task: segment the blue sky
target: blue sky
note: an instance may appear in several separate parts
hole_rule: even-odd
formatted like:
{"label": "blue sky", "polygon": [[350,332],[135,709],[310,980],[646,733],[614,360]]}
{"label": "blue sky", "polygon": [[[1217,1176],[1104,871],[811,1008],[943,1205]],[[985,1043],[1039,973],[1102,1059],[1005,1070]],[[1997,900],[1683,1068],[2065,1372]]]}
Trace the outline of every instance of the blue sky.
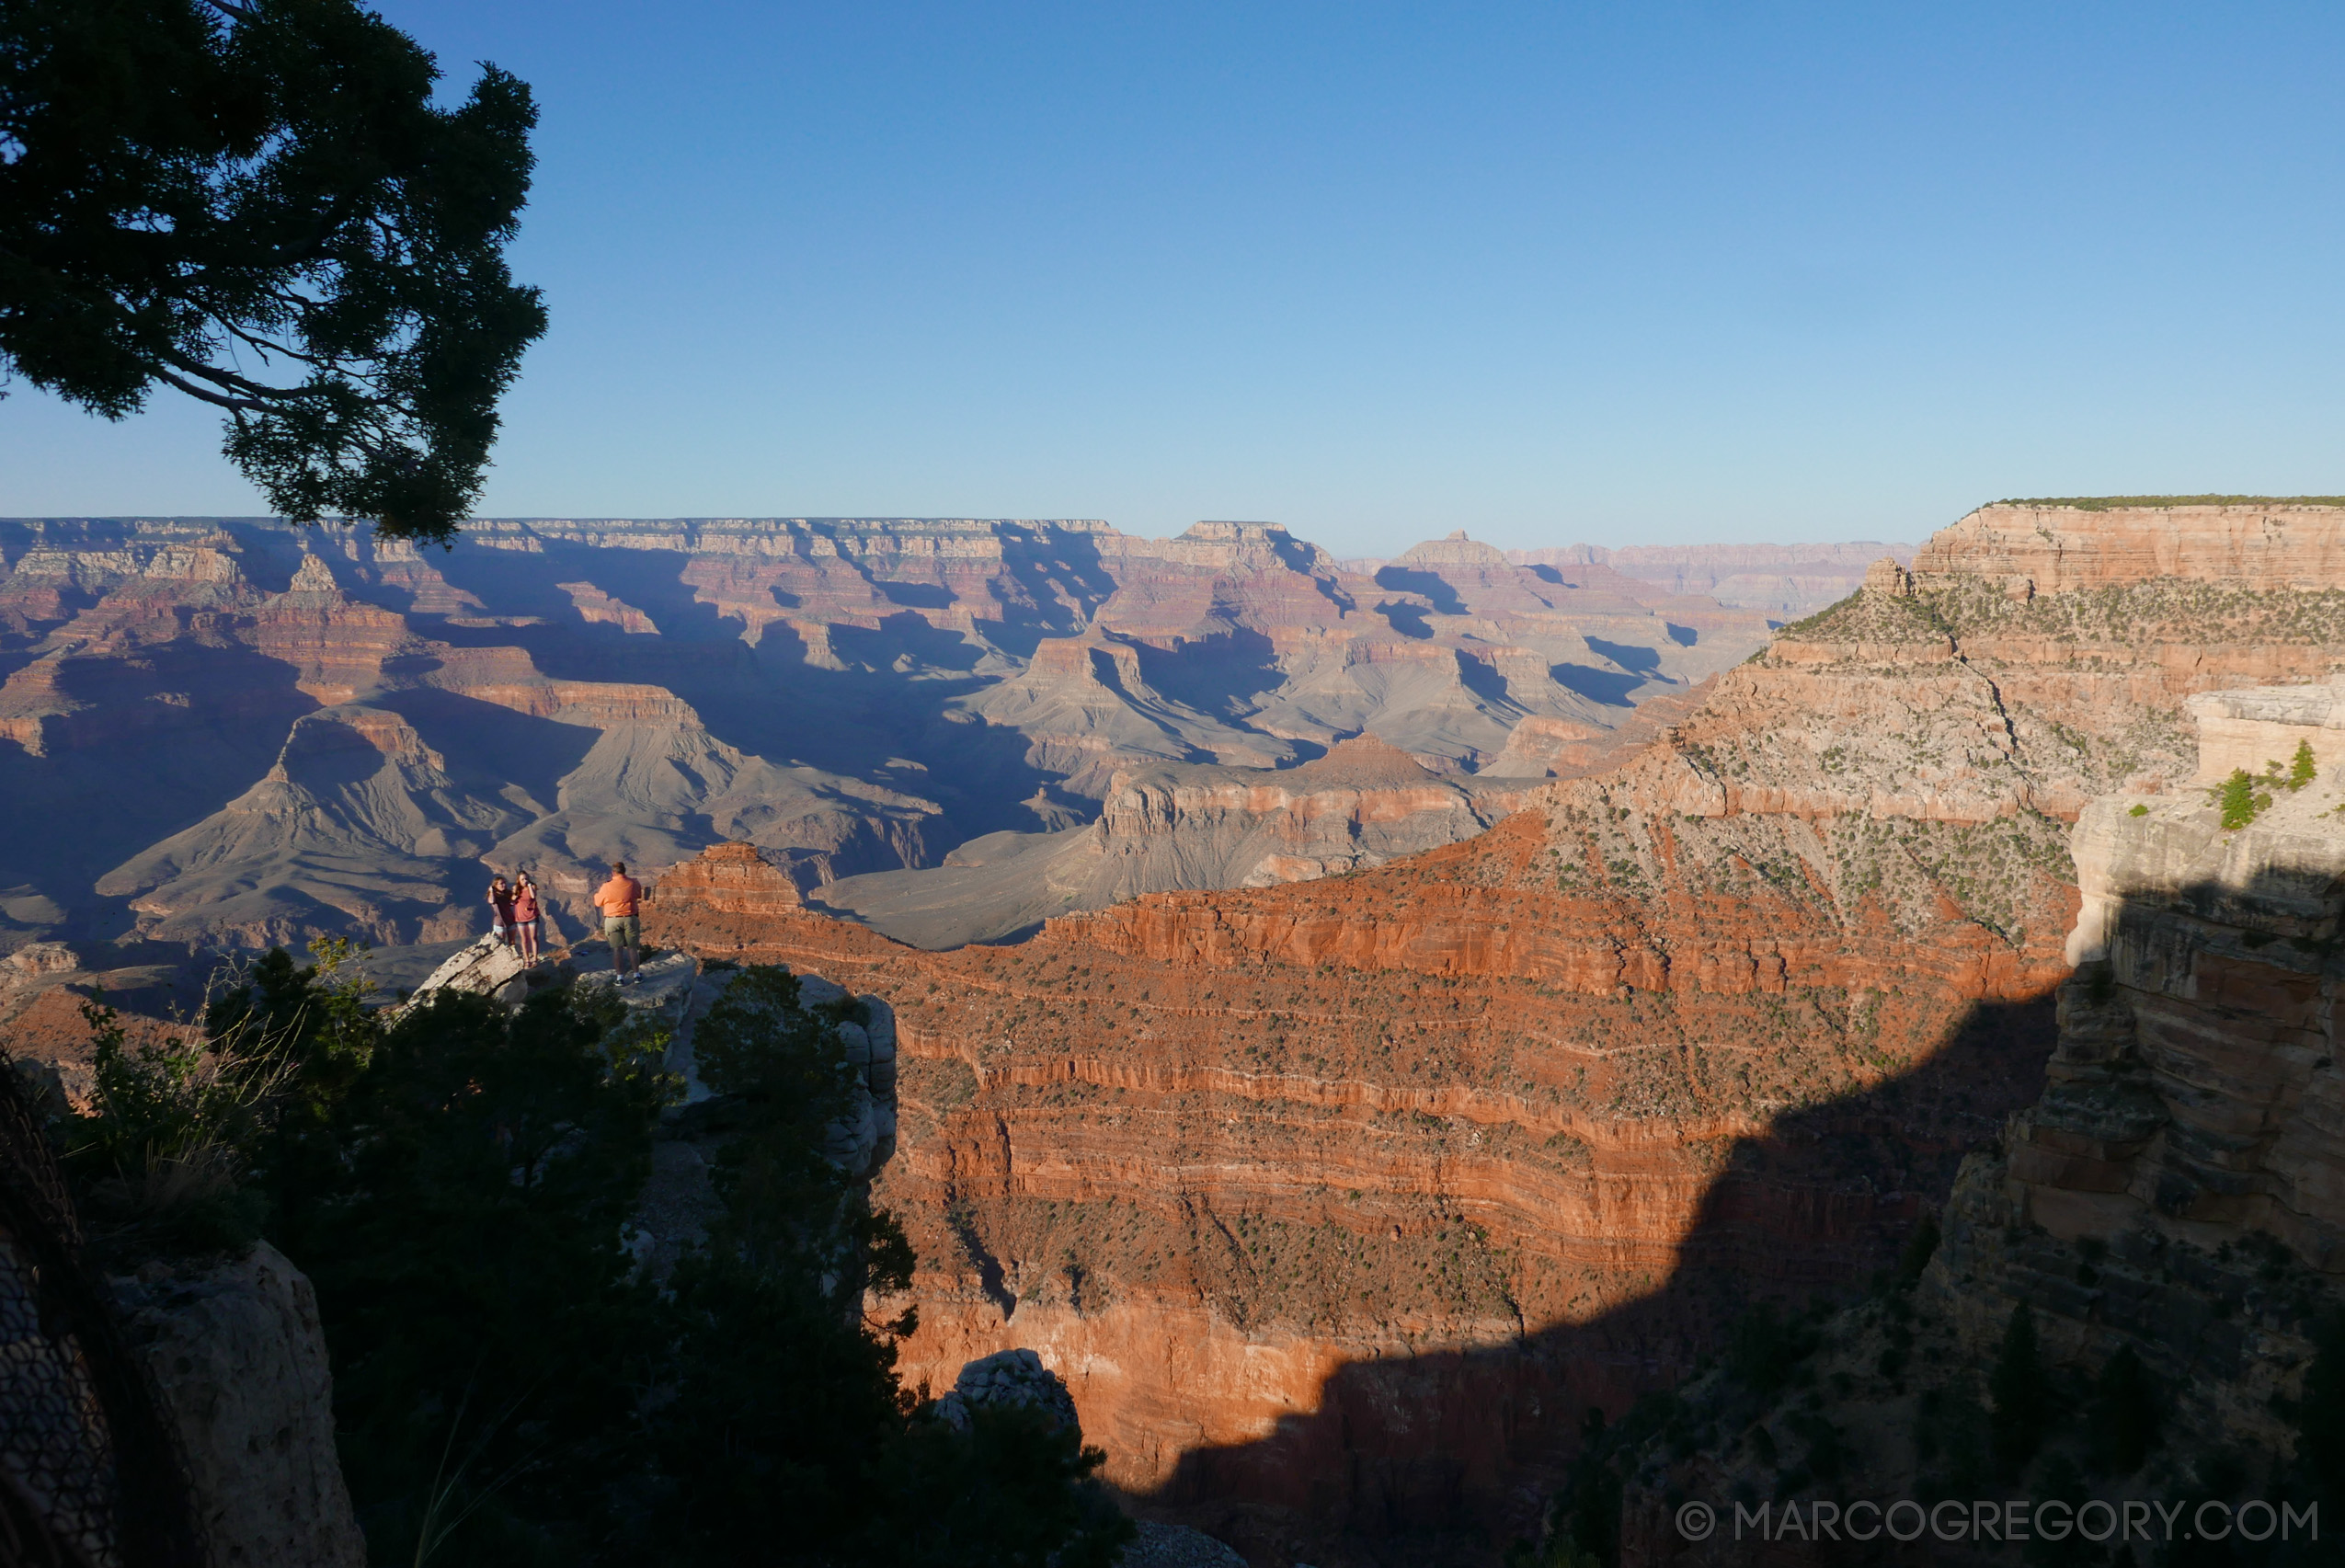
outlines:
{"label": "blue sky", "polygon": [[[1505,544],[1919,537],[1980,501],[2009,495],[2170,491],[2345,492],[2339,235],[2345,224],[2345,6],[1671,4],[929,6],[395,0],[383,8],[461,76],[490,58],[532,83],[543,109],[538,186],[514,264],[546,291],[553,324],[514,390],[483,510],[495,515],[984,515],[1095,517],[1155,534],[1205,517],[1274,519],[1342,553],[1386,553],[1457,527]],[[258,503],[217,454],[217,420],[159,392],[142,418],[109,428],[17,385],[0,407],[0,513],[252,511]]]}

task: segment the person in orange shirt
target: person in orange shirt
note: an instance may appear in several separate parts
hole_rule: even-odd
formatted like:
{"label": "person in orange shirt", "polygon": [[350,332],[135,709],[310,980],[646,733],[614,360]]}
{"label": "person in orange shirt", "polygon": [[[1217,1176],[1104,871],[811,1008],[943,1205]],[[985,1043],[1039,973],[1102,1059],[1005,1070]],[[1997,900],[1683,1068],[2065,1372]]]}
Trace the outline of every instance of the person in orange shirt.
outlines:
{"label": "person in orange shirt", "polygon": [[595,893],[593,901],[603,917],[603,933],[612,948],[620,984],[640,983],[635,956],[641,942],[638,910],[642,891],[640,883],[627,875],[624,862],[613,862],[610,879]]}

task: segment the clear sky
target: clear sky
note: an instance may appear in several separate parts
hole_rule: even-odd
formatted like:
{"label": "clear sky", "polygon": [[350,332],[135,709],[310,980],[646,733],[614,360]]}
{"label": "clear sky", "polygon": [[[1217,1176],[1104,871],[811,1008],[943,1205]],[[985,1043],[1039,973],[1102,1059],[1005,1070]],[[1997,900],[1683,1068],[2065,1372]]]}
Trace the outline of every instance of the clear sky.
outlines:
{"label": "clear sky", "polygon": [[[383,7],[462,77],[490,58],[532,83],[543,109],[538,184],[514,263],[546,292],[553,323],[513,393],[483,510],[493,515],[978,515],[1096,517],[1154,534],[1205,518],[1274,519],[1343,554],[1385,553],[1456,527],[1504,544],[1920,537],[1983,499],[2053,493],[2343,492],[2345,7],[2333,4],[611,4],[597,0],[391,0]],[[144,417],[109,428],[17,385],[0,407],[0,514],[255,511],[259,503],[219,457],[216,417],[159,391]]]}

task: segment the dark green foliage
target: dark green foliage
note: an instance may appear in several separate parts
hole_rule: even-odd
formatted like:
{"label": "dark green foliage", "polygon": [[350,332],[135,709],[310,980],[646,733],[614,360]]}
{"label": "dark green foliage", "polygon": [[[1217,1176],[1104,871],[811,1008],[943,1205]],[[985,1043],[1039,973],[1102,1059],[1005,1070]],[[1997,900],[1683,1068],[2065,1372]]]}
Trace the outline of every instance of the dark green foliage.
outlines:
{"label": "dark green foliage", "polygon": [[342,972],[360,954],[346,939],[327,938],[312,943],[313,964],[299,968],[281,946],[257,959],[207,1006],[204,1021],[207,1035],[215,1041],[242,1036],[266,1041],[269,1052],[282,1057],[293,1075],[277,1102],[280,1112],[293,1107],[311,1117],[338,1103],[368,1066],[378,1033],[367,1006],[372,987]]}
{"label": "dark green foliage", "polygon": [[1783,1317],[1773,1303],[1761,1302],[1739,1319],[1731,1334],[1724,1359],[1727,1371],[1748,1390],[1765,1396],[1779,1391],[1790,1379],[1795,1368],[1812,1353],[1816,1344],[1813,1327],[1801,1319]]}
{"label": "dark green foliage", "polygon": [[319,1187],[282,1206],[281,1244],[315,1283],[335,1366],[337,1415],[346,1473],[377,1559],[407,1559],[434,1511],[474,1510],[434,1557],[442,1562],[573,1561],[595,1530],[607,1492],[635,1467],[628,1442],[635,1402],[661,1346],[658,1305],[647,1286],[631,1284],[620,1231],[646,1173],[660,1085],[638,1065],[613,1072],[600,1048],[603,1023],[547,995],[511,1016],[483,997],[441,994],[388,1031],[325,1130],[337,1159],[303,1162],[298,1173]]}
{"label": "dark green foliage", "polygon": [[2259,781],[2241,769],[2235,769],[2230,776],[2209,792],[2210,800],[2220,807],[2222,825],[2226,830],[2237,830],[2250,825],[2260,811],[2271,807],[2273,796],[2258,789]]}
{"label": "dark green foliage", "polygon": [[1940,1390],[1925,1391],[1916,1406],[1916,1450],[1925,1471],[1919,1490],[1926,1502],[1944,1497],[1977,1497],[1993,1482],[1990,1449],[1992,1434],[1989,1419],[1974,1399]]}
{"label": "dark green foliage", "polygon": [[446,540],[472,505],[498,426],[496,404],[545,320],[537,292],[513,284],[503,258],[528,191],[536,111],[525,85],[491,65],[455,108],[434,107],[435,61],[410,38],[351,0],[11,0],[0,8],[0,365],[107,418],[125,418],[159,383],[227,411],[226,452],[286,517],[371,516],[389,535]]}
{"label": "dark green foliage", "polygon": [[1591,1406],[1581,1423],[1582,1447],[1557,1500],[1561,1516],[1558,1539],[1573,1557],[1583,1554],[1607,1565],[1617,1561],[1624,1486],[1618,1466],[1612,1462],[1630,1445],[1623,1440],[1623,1429],[1659,1425],[1655,1422],[1638,1420],[1643,1411],[1633,1411],[1624,1427],[1608,1432],[1602,1409]]}
{"label": "dark green foliage", "polygon": [[2122,1345],[2105,1363],[2096,1380],[2086,1411],[2093,1465],[2099,1474],[2127,1477],[2138,1470],[2157,1445],[2164,1404],[2156,1380],[2131,1345]]}
{"label": "dark green foliage", "polygon": [[251,1136],[230,1089],[207,1070],[214,1054],[197,1043],[130,1043],[115,1012],[101,998],[82,1003],[79,1011],[91,1032],[93,1049],[93,1113],[73,1124],[66,1150],[69,1168],[124,1176],[143,1170],[154,1162],[194,1154]]}
{"label": "dark green foliage", "polygon": [[2031,1309],[2024,1300],[2013,1310],[1988,1386],[1994,1407],[1989,1424],[1995,1458],[2008,1473],[2015,1473],[2034,1456],[2053,1417],[2049,1375],[2041,1359]]}
{"label": "dark green foliage", "polygon": [[852,1329],[852,1316],[816,1278],[753,1270],[734,1260],[709,1258],[688,1265],[676,1278],[676,1306],[685,1323],[674,1394],[650,1423],[661,1473],[681,1479],[636,1539],[646,1560],[683,1568],[712,1562],[791,1562],[849,1564],[1104,1565],[1130,1533],[1111,1503],[1086,1478],[1104,1458],[1067,1431],[1048,1429],[1033,1412],[980,1413],[967,1436],[927,1418],[905,1419],[911,1402],[895,1384],[892,1348]]}
{"label": "dark green foliage", "polygon": [[768,1563],[926,1568],[984,1564],[1104,1568],[1131,1530],[1091,1476],[1103,1456],[1027,1414],[985,1414],[965,1434],[940,1424],[897,1384],[891,1326],[864,1322],[864,1286],[902,1288],[913,1261],[899,1230],[819,1152],[829,1122],[846,1106],[846,1054],[832,1014],[801,1009],[787,971],[749,969],[702,1024],[713,1083],[730,1096],[729,1137],[717,1163],[726,1209],[709,1247],[682,1260],[665,1296],[639,1276],[621,1242],[647,1173],[658,1116],[673,1087],[657,1066],[665,1037],[629,1023],[610,993],[546,992],[512,1013],[481,997],[441,993],[384,1029],[335,975],[344,953],[302,968],[280,951],[257,963],[210,1013],[216,1047],[265,1038],[272,1069],[259,1133],[237,1146],[244,1190],[269,1196],[269,1234],[313,1278],[332,1357],[340,1455],[376,1562],[433,1565]]}
{"label": "dark green foliage", "polygon": [[727,1206],[728,1242],[759,1265],[771,1267],[809,1253],[827,1257],[838,1239],[829,1224],[806,1231],[798,1217],[839,1209],[852,1184],[823,1154],[826,1128],[849,1110],[852,1077],[835,1025],[847,1020],[843,1010],[828,1016],[799,1007],[799,984],[785,967],[750,967],[733,982],[695,1030],[695,1053],[703,1080],[712,1091],[736,1103],[738,1131],[721,1150],[715,1162],[715,1183]]}
{"label": "dark green foliage", "polygon": [[1004,1568],[1110,1568],[1136,1532],[1100,1487],[1082,1480],[1105,1460],[1102,1449],[1080,1448],[1074,1433],[1047,1427],[1035,1412],[978,1412],[967,1437],[931,1425],[918,1425],[890,1475],[897,1507],[881,1522],[886,1537],[859,1561],[921,1565],[1000,1564]]}
{"label": "dark green foliage", "polygon": [[1829,1482],[1839,1476],[1850,1456],[1844,1435],[1828,1419],[1814,1412],[1801,1410],[1790,1413],[1785,1419],[1786,1427],[1807,1446],[1802,1464],[1813,1477]]}
{"label": "dark green foliage", "polygon": [[1130,1530],[1089,1476],[1104,1456],[1025,1413],[981,1417],[967,1436],[918,1415],[894,1379],[892,1345],[866,1332],[860,1317],[864,1288],[903,1289],[913,1260],[899,1228],[820,1153],[829,1125],[848,1110],[852,1070],[835,1025],[853,1013],[852,1001],[808,1011],[786,968],[748,968],[695,1028],[695,1051],[705,1083],[728,1099],[734,1133],[715,1163],[726,1211],[711,1251],[684,1262],[672,1282],[681,1333],[672,1399],[648,1423],[662,1472],[690,1481],[669,1492],[643,1533],[656,1560],[678,1564],[771,1560],[780,1549],[793,1561],[852,1563],[1107,1564]]}
{"label": "dark green foliage", "polygon": [[2335,1316],[2323,1322],[2316,1337],[2316,1356],[2303,1380],[2302,1396],[2294,1410],[2298,1433],[2295,1455],[2297,1472],[2305,1488],[2323,1505],[2324,1512],[2345,1517],[2345,1316]]}
{"label": "dark green foliage", "polygon": [[266,1131],[267,1102],[280,1075],[266,1056],[243,1036],[203,1043],[166,1040],[132,1043],[103,996],[80,1007],[93,1041],[93,1103],[88,1115],[68,1118],[62,1126],[63,1162],[86,1215],[97,1226],[109,1252],[243,1253],[260,1234],[262,1202],[242,1181]]}
{"label": "dark green foliage", "polygon": [[2314,781],[2318,774],[2315,757],[2307,740],[2300,739],[2284,782],[2291,792],[2299,791]]}

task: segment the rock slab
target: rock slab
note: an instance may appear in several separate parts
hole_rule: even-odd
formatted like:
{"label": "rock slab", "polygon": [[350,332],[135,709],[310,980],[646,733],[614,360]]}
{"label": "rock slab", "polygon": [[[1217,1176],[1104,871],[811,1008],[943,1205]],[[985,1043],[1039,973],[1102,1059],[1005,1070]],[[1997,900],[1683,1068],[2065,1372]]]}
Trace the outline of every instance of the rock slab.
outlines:
{"label": "rock slab", "polygon": [[117,1286],[126,1311],[126,1336],[143,1356],[177,1425],[216,1567],[365,1568],[366,1551],[337,1461],[327,1355],[312,1284],[280,1253],[264,1242],[244,1259],[147,1283]]}

